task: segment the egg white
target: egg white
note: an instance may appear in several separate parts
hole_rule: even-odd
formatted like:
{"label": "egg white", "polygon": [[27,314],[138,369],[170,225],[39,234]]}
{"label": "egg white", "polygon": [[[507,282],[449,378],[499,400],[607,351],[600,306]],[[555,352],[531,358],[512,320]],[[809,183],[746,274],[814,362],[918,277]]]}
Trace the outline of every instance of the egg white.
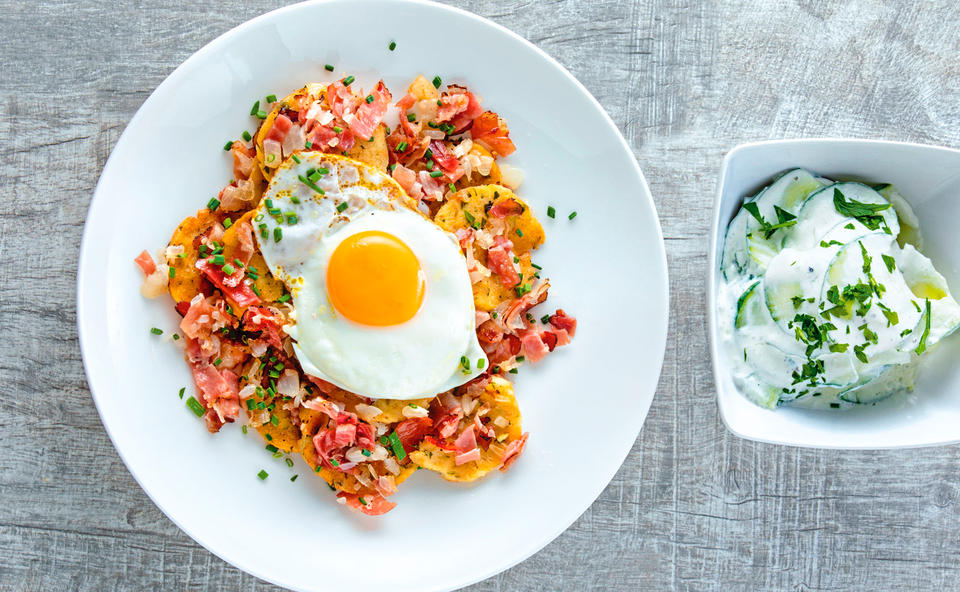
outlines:
{"label": "egg white", "polygon": [[[296,324],[286,329],[295,340],[294,351],[304,371],[353,393],[372,398],[413,399],[430,397],[464,383],[482,373],[477,360],[488,363],[477,339],[472,289],[466,264],[455,237],[435,225],[412,207],[412,202],[392,179],[370,167],[350,159],[311,152],[299,154],[300,164],[290,159],[277,170],[258,208],[255,229],[261,251],[272,273],[290,288],[296,313]],[[401,324],[384,327],[365,326],[339,315],[329,301],[326,286],[326,272],[331,254],[346,237],[369,230],[385,231],[403,241],[417,257],[425,278],[424,298],[414,318]],[[330,171],[315,183],[324,192],[322,196],[298,178],[309,170],[323,167]],[[280,223],[267,212],[267,199],[284,214],[296,214],[296,224]],[[275,241],[274,228],[281,228],[282,238]],[[265,224],[266,239],[260,233],[260,224]],[[341,212],[336,206],[347,203]],[[469,369],[460,361],[469,360]]]}

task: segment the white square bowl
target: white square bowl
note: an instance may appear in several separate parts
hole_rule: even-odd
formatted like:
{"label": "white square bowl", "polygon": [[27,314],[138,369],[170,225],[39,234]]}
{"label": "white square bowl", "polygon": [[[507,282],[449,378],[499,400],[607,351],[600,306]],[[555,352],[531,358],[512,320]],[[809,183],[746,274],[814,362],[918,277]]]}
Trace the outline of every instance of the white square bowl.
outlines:
{"label": "white square bowl", "polygon": [[735,388],[730,367],[720,346],[716,314],[717,291],[720,280],[719,265],[726,228],[741,205],[744,196],[753,195],[780,172],[800,166],[828,178],[894,184],[915,210],[924,239],[924,252],[945,277],[955,296],[960,293],[960,151],[939,147],[883,141],[839,139],[810,139],[763,142],[739,145],[724,158],[714,210],[709,258],[707,311],[714,374],[721,417],[728,428],[739,437],[770,443],[809,447],[844,449],[877,449],[938,445],[960,442],[960,339],[960,335],[949,337],[922,358],[915,391],[895,396],[874,405],[845,410],[813,410],[785,407],[770,411],[754,405]]}

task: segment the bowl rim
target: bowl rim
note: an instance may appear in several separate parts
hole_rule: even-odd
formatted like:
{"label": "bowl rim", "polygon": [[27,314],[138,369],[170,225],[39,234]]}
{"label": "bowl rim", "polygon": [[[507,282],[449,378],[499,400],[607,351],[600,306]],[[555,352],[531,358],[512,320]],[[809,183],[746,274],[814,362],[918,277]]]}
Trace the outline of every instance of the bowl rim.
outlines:
{"label": "bowl rim", "polygon": [[[840,450],[885,450],[942,446],[960,443],[960,434],[954,439],[931,442],[885,445],[868,443],[862,446],[855,446],[825,442],[793,441],[785,438],[774,439],[747,432],[734,426],[728,417],[728,412],[721,394],[721,365],[725,366],[719,347],[717,332],[716,298],[718,286],[717,260],[719,242],[721,238],[721,207],[723,203],[723,196],[731,163],[746,152],[768,149],[780,150],[799,145],[861,145],[867,145],[888,148],[950,153],[960,158],[960,150],[945,146],[892,140],[836,137],[817,137],[812,138],[777,139],[742,143],[736,145],[725,154],[718,178],[711,218],[711,227],[708,257],[706,310],[709,347],[718,410],[721,420],[728,431],[740,438],[762,443],[800,448]],[[737,395],[743,397],[742,393],[734,386]],[[771,176],[780,171],[771,171]]]}

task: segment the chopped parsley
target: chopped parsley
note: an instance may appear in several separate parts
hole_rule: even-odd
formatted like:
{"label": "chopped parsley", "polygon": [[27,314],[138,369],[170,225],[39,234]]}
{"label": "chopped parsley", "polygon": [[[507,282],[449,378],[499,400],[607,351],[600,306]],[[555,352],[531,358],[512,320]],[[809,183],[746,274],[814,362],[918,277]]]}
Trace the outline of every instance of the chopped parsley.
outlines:
{"label": "chopped parsley", "polygon": [[833,200],[837,212],[845,216],[851,217],[857,220],[869,229],[874,231],[883,226],[886,233],[891,233],[884,217],[878,213],[885,210],[893,206],[889,203],[879,204],[873,204],[865,203],[854,200],[848,200],[840,190],[835,188]]}

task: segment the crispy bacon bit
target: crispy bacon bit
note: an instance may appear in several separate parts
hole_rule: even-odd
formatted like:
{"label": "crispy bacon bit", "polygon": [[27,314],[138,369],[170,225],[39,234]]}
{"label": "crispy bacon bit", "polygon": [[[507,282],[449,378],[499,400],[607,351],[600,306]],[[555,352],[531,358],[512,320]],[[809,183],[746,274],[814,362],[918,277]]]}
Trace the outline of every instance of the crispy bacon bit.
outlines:
{"label": "crispy bacon bit", "polygon": [[366,98],[360,103],[356,110],[355,117],[349,120],[345,119],[353,133],[358,137],[365,140],[370,139],[386,113],[387,107],[392,98],[391,94],[381,79],[368,96],[373,97],[372,102],[367,102]]}
{"label": "crispy bacon bit", "polygon": [[488,212],[489,216],[497,218],[503,218],[509,215],[518,215],[524,213],[524,206],[512,198],[508,198],[500,201],[491,207]]}
{"label": "crispy bacon bit", "polygon": [[445,174],[449,182],[454,182],[464,175],[460,166],[460,162],[447,148],[445,143],[433,139],[429,144],[432,158],[438,166]]}
{"label": "crispy bacon bit", "polygon": [[403,188],[407,195],[415,199],[419,199],[422,194],[422,186],[418,183],[416,172],[400,164],[398,164],[394,169],[391,174],[394,179]]}
{"label": "crispy bacon bit", "polygon": [[514,357],[520,353],[521,347],[521,339],[515,335],[509,334],[505,334],[502,340],[494,344],[481,344],[488,357],[491,365],[498,364]]}
{"label": "crispy bacon bit", "polygon": [[460,452],[467,452],[477,447],[477,443],[475,431],[475,427],[472,423],[460,434],[453,444]]}
{"label": "crispy bacon bit", "polygon": [[218,371],[215,367],[204,362],[192,363],[192,371],[195,383],[200,393],[200,402],[208,411],[204,418],[210,431],[216,433],[225,422],[233,422],[240,412],[238,378],[231,370]]}
{"label": "crispy bacon bit", "polygon": [[472,139],[482,144],[500,156],[507,156],[515,151],[515,146],[509,138],[509,129],[505,121],[494,112],[486,111],[474,119],[471,131]]}
{"label": "crispy bacon bit", "polygon": [[537,362],[549,353],[551,350],[541,337],[540,332],[535,329],[530,329],[521,333],[520,339],[525,358],[532,362]]}
{"label": "crispy bacon bit", "polygon": [[455,465],[458,466],[470,462],[477,461],[481,460],[481,454],[480,449],[476,447],[466,452],[455,454]]}
{"label": "crispy bacon bit", "polygon": [[267,308],[250,306],[244,313],[242,319],[243,324],[246,329],[252,331],[262,331],[261,338],[270,345],[278,349],[282,347],[282,342],[281,325],[279,319]]}
{"label": "crispy bacon bit", "polygon": [[134,260],[143,272],[146,277],[152,274],[156,271],[156,265],[152,257],[147,250],[143,250]]}
{"label": "crispy bacon bit", "polygon": [[487,265],[492,272],[500,276],[502,284],[508,288],[512,288],[520,283],[519,275],[513,263],[512,242],[500,236],[495,237],[495,238],[495,245],[487,251]]}
{"label": "crispy bacon bit", "polygon": [[243,279],[244,271],[237,268],[232,275],[227,276],[220,267],[210,264],[204,259],[199,259],[195,266],[217,287],[240,307],[246,307],[261,303],[260,299]]}
{"label": "crispy bacon bit", "polygon": [[342,491],[337,494],[338,498],[343,500],[346,505],[351,508],[357,510],[366,515],[375,516],[384,514],[396,507],[396,503],[388,501],[381,494],[365,494],[361,495],[348,493]]}
{"label": "crispy bacon bit", "polygon": [[233,158],[233,171],[235,179],[249,179],[254,163],[255,151],[252,147],[248,148],[243,142],[236,141],[231,144],[231,151]]}
{"label": "crispy bacon bit", "polygon": [[242,262],[244,267],[246,267],[255,251],[255,247],[252,226],[250,222],[246,220],[236,225],[236,232],[238,236],[238,247],[234,253],[234,258],[238,259]]}
{"label": "crispy bacon bit", "polygon": [[558,309],[549,319],[549,324],[558,329],[566,331],[569,337],[574,337],[576,332],[577,322],[575,318],[567,315],[562,309]]}
{"label": "crispy bacon bit", "polygon": [[464,88],[451,85],[449,89],[450,94],[458,93],[462,93],[466,95],[468,99],[468,103],[466,108],[451,119],[450,123],[454,128],[454,134],[458,134],[464,132],[483,111],[480,101],[473,93],[468,91]]}
{"label": "crispy bacon bit", "polygon": [[444,93],[439,100],[440,104],[437,113],[436,121],[440,123],[449,121],[462,112],[466,111],[470,103],[469,98],[466,94],[456,94]]}
{"label": "crispy bacon bit", "polygon": [[504,451],[502,461],[501,471],[506,471],[509,467],[519,456],[522,452],[529,435],[529,432],[525,432],[519,439],[509,443]]}
{"label": "crispy bacon bit", "polygon": [[282,144],[287,134],[293,125],[293,123],[290,118],[283,114],[278,114],[265,138],[265,139],[272,140]]}
{"label": "crispy bacon bit", "polygon": [[416,448],[427,434],[433,429],[433,421],[428,417],[407,419],[397,424],[395,430],[403,448],[408,454]]}

